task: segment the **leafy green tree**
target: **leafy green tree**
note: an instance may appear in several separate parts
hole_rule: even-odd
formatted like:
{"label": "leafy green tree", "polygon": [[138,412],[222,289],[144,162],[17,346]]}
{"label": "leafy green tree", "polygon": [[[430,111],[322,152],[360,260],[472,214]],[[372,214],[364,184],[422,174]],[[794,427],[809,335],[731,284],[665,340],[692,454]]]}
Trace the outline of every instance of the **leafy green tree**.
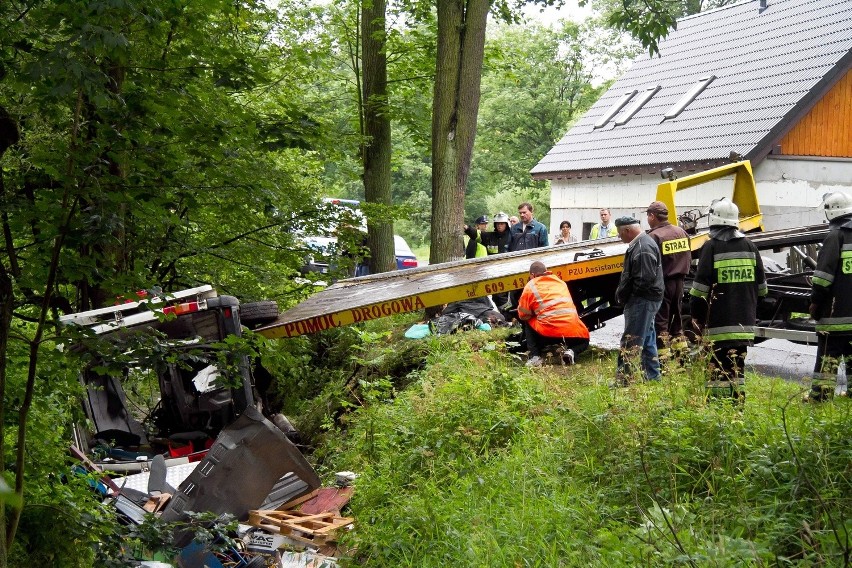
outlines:
{"label": "leafy green tree", "polygon": [[[527,189],[536,189],[531,193],[541,193],[545,199],[532,201],[536,206],[536,219],[547,221],[547,183],[533,181],[528,172],[578,118],[594,103],[607,86],[597,75],[603,69],[617,70],[635,50],[620,41],[617,33],[593,21],[581,25],[568,21],[561,21],[558,28],[536,25],[499,27],[486,45],[486,61],[483,76],[483,97],[479,115],[478,132],[466,209],[469,217],[477,215],[476,211],[484,209],[492,213],[496,211],[493,207],[484,207],[491,196],[503,191],[531,194]],[[522,199],[516,195],[513,203],[503,203],[502,210],[513,212]]]}
{"label": "leafy green tree", "polygon": [[[311,42],[315,13],[295,1],[273,11],[265,2],[120,0],[107,4],[94,0],[65,0],[39,3],[9,1],[0,4],[0,141],[0,205],[3,239],[0,266],[0,442],[0,473],[8,479],[20,501],[0,505],[0,567],[7,564],[23,509],[52,494],[44,489],[47,473],[63,467],[61,432],[55,427],[67,421],[74,398],[75,375],[55,347],[57,314],[103,306],[121,293],[161,283],[166,290],[207,282],[250,295],[284,295],[294,290],[286,281],[299,262],[291,228],[308,221],[319,190],[318,173],[335,137],[327,133],[334,128],[306,111],[311,76],[321,58]],[[43,449],[28,453],[33,435]]]}
{"label": "leafy green tree", "polygon": [[[677,18],[698,13],[706,10],[731,4],[738,0],[592,0],[591,4],[604,15],[605,19],[610,26],[629,33],[647,49],[651,55],[658,53],[658,43],[660,39],[666,37],[671,29],[676,29]],[[580,5],[588,4],[588,0],[580,0]]]}

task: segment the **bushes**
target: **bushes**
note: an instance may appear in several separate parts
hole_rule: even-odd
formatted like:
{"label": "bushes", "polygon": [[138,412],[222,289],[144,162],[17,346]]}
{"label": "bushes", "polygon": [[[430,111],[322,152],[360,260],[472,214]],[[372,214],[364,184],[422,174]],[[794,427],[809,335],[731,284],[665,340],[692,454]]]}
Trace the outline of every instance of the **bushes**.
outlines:
{"label": "bushes", "polygon": [[848,434],[851,403],[843,400],[819,407],[798,404],[799,386],[776,379],[748,376],[748,399],[743,409],[722,401],[704,401],[702,368],[685,369],[660,382],[611,391],[606,386],[615,364],[607,354],[584,354],[577,367],[547,367],[531,372],[498,348],[494,334],[471,333],[430,340],[424,367],[416,372],[412,383],[393,397],[375,399],[347,416],[347,431],[336,430],[324,449],[329,468],[361,472],[352,506],[358,525],[351,539],[359,565],[478,566],[695,565],[755,565],[792,563],[842,565],[852,546],[848,535],[852,527],[852,438]]}

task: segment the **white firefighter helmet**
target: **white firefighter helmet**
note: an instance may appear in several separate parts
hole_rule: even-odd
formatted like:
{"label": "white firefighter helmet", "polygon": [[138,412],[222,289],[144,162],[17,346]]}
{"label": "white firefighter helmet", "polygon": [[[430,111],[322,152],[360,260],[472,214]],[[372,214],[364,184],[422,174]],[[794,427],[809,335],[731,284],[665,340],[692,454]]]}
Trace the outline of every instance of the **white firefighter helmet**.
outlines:
{"label": "white firefighter helmet", "polygon": [[506,213],[502,212],[499,212],[494,216],[493,221],[495,223],[509,223],[509,217]]}
{"label": "white firefighter helmet", "polygon": [[726,198],[722,198],[713,201],[710,206],[709,211],[709,226],[725,226],[738,227],[739,221],[739,210],[736,204]]}
{"label": "white firefighter helmet", "polygon": [[843,192],[832,192],[824,194],[822,204],[824,208],[825,215],[828,221],[847,215],[852,213],[852,198],[847,194]]}

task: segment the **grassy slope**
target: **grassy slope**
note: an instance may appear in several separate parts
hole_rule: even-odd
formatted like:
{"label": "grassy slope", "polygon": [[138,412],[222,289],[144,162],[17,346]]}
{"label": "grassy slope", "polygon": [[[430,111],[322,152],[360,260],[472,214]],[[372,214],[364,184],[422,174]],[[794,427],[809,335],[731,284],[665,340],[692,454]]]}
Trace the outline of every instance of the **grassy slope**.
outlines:
{"label": "grassy slope", "polygon": [[[703,398],[703,362],[699,360],[661,382],[610,391],[614,354],[594,350],[581,355],[578,366],[529,369],[502,349],[501,332],[472,332],[414,343],[397,337],[408,321],[398,321],[394,335],[361,331],[358,351],[357,396],[362,405],[341,416],[318,452],[329,471],[352,470],[361,473],[351,508],[358,524],[348,543],[357,549],[353,564],[373,566],[629,566],[641,565],[754,566],[782,564],[843,566],[852,545],[852,401],[842,400],[821,406],[801,405],[799,386],[772,378],[749,375],[745,408]],[[406,359],[404,376],[394,375],[392,361]]]}

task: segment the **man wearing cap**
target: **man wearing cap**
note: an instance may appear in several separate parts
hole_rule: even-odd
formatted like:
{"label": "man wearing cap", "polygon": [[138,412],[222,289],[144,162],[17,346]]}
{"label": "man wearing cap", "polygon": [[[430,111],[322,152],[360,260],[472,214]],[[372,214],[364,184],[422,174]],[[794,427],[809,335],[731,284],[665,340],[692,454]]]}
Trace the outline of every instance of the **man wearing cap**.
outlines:
{"label": "man wearing cap", "polygon": [[642,230],[637,219],[630,217],[620,217],[615,222],[619,237],[625,243],[629,243],[624,259],[624,264],[619,284],[616,293],[616,302],[624,307],[624,332],[622,336],[616,374],[616,385],[623,386],[628,383],[633,373],[633,368],[628,359],[635,357],[637,352],[641,352],[641,367],[647,380],[657,380],[660,376],[660,368],[658,356],[654,321],[663,299],[664,286],[661,265],[661,254],[656,242]]}
{"label": "man wearing cap", "polygon": [[[479,243],[485,247],[487,255],[500,254],[508,252],[511,240],[511,235],[508,215],[501,211],[496,214],[493,219],[493,231],[487,231],[470,228],[465,229],[465,233],[472,239],[477,238]],[[503,307],[509,300],[509,296],[508,292],[493,293],[492,298],[496,306]]]}
{"label": "man wearing cap", "polygon": [[589,331],[581,320],[566,284],[557,276],[548,271],[542,262],[534,261],[530,266],[529,273],[530,279],[521,294],[518,309],[518,317],[523,323],[526,341],[530,356],[526,366],[537,367],[542,365],[541,350],[548,345],[563,344],[562,360],[566,364],[573,364],[576,355],[589,346]]}
{"label": "man wearing cap", "polygon": [[691,252],[688,234],[681,228],[668,222],[668,208],[662,201],[653,201],[646,210],[648,224],[650,228],[649,235],[657,244],[660,249],[664,282],[664,292],[662,304],[655,318],[655,328],[658,352],[661,361],[666,361],[670,355],[670,348],[675,350],[687,347],[682,328],[682,311],[681,306],[683,294],[684,278],[689,272],[691,263]]}
{"label": "man wearing cap", "polygon": [[509,230],[509,218],[507,214],[503,212],[499,212],[493,218],[493,231],[487,231],[480,229],[467,228],[465,232],[469,237],[474,238],[478,236],[479,241],[485,246],[488,255],[499,254],[508,252],[511,239],[511,234]]}
{"label": "man wearing cap", "polygon": [[487,215],[482,215],[476,219],[475,227],[464,226],[464,232],[469,238],[465,251],[465,258],[467,259],[487,256],[487,250],[481,240],[480,234],[487,229],[488,221]]}

